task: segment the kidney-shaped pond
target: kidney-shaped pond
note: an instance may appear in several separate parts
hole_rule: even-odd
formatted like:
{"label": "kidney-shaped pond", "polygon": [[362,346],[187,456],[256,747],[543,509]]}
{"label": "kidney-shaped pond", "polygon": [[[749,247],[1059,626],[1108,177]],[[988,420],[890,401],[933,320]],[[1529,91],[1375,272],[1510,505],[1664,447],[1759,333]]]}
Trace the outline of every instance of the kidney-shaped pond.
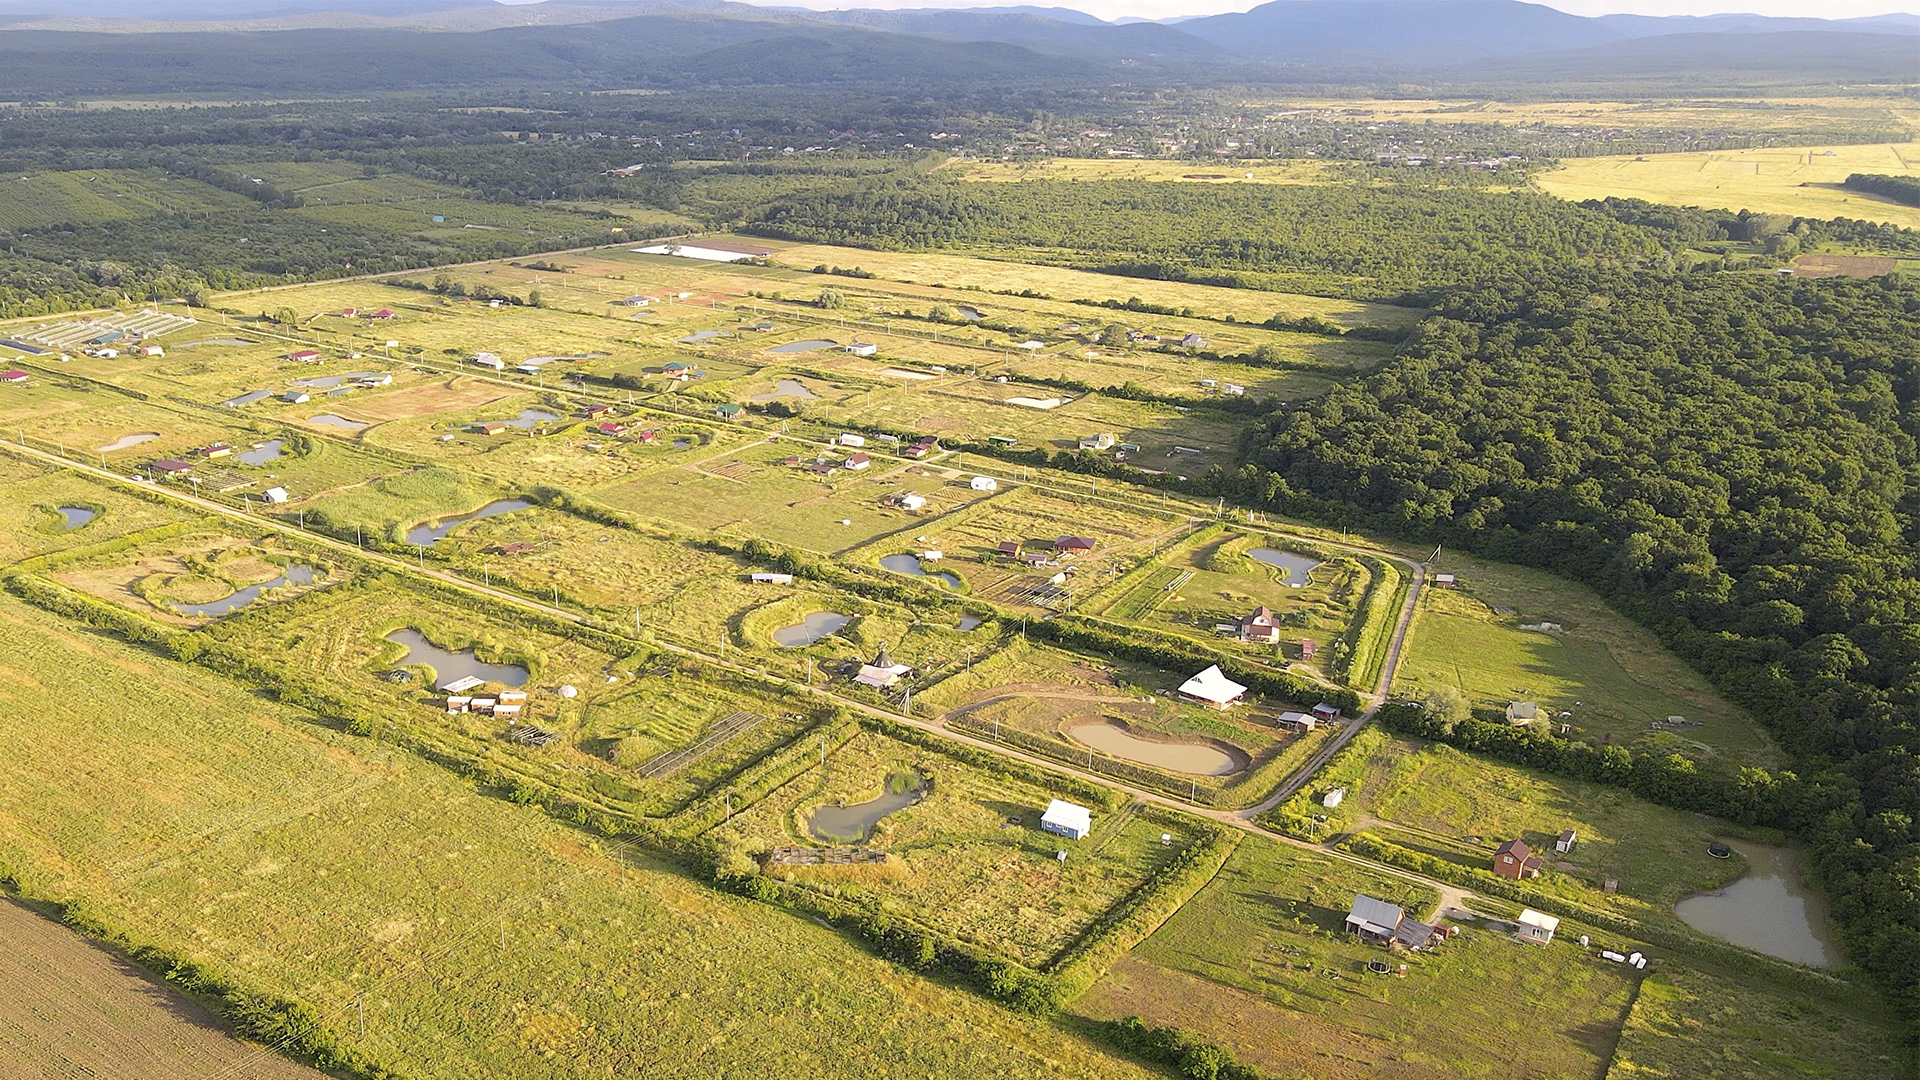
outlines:
{"label": "kidney-shaped pond", "polygon": [[443,685],[462,678],[471,677],[512,687],[523,686],[531,675],[526,667],[515,664],[492,664],[476,659],[472,648],[453,652],[434,645],[415,629],[407,628],[390,632],[385,639],[405,646],[408,651],[401,664],[425,664],[433,669],[438,683]]}
{"label": "kidney-shaped pond", "polygon": [[1245,754],[1208,741],[1160,741],[1141,738],[1119,723],[1108,720],[1079,724],[1067,730],[1067,735],[1075,741],[1111,756],[1187,775],[1200,776],[1224,776],[1242,771],[1250,761]]}
{"label": "kidney-shaped pond", "polygon": [[808,831],[817,839],[832,843],[859,843],[865,841],[880,820],[921,800],[925,791],[922,779],[914,773],[894,773],[888,777],[885,790],[875,799],[849,806],[821,805],[809,814]]}
{"label": "kidney-shaped pond", "polygon": [[405,538],[407,543],[420,546],[430,545],[446,537],[451,530],[466,522],[499,515],[533,507],[534,503],[529,500],[516,498],[495,501],[471,513],[444,518],[418,525],[408,531]]}
{"label": "kidney-shaped pond", "polygon": [[799,623],[775,629],[771,635],[776,644],[786,647],[799,647],[813,644],[845,628],[852,620],[851,616],[829,611],[817,611],[809,614]]}
{"label": "kidney-shaped pond", "polygon": [[86,507],[70,506],[59,506],[57,510],[64,522],[62,531],[69,531],[83,527],[88,524],[98,516],[98,511]]}
{"label": "kidney-shaped pond", "polygon": [[1287,584],[1292,587],[1306,586],[1310,572],[1321,564],[1319,560],[1294,553],[1268,547],[1256,547],[1247,552],[1248,557],[1263,564],[1276,567],[1285,571]]}
{"label": "kidney-shaped pond", "polygon": [[880,558],[880,565],[887,570],[911,576],[930,577],[939,579],[950,588],[959,589],[962,584],[958,576],[952,573],[943,571],[929,572],[925,569],[919,557],[911,554],[896,554]]}
{"label": "kidney-shaped pond", "polygon": [[201,604],[172,603],[173,610],[180,614],[197,617],[220,617],[256,602],[265,591],[295,585],[308,585],[315,581],[315,572],[307,565],[290,565],[279,577],[269,581],[241,588],[227,597]]}
{"label": "kidney-shaped pond", "polygon": [[1827,908],[1821,896],[1802,885],[1800,862],[1794,853],[1784,849],[1753,844],[1729,844],[1749,860],[1749,873],[1721,890],[1686,898],[1676,905],[1677,916],[1694,929],[1759,952],[1809,966],[1824,967],[1837,965],[1840,956],[1829,935]]}

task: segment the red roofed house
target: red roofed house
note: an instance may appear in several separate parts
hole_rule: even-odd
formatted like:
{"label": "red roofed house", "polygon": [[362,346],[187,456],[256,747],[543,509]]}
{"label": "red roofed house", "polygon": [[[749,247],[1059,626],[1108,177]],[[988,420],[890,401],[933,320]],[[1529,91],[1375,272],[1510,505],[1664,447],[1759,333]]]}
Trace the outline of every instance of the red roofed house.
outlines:
{"label": "red roofed house", "polygon": [[626,426],[615,422],[603,422],[593,427],[595,431],[602,434],[613,436],[624,434],[627,430]]}
{"label": "red roofed house", "polygon": [[370,318],[378,320],[387,320],[395,317],[395,313],[391,310],[386,308],[382,308],[370,315]]}
{"label": "red roofed house", "polygon": [[1305,661],[1312,660],[1315,656],[1317,652],[1317,642],[1311,639],[1302,639],[1299,644],[1301,660]]}
{"label": "red roofed house", "polygon": [[642,444],[652,444],[658,441],[659,435],[658,430],[641,430],[636,437]]}
{"label": "red roofed house", "polygon": [[184,475],[192,471],[193,466],[187,462],[176,459],[160,459],[150,463],[148,467],[150,471],[171,476]]}
{"label": "red roofed house", "polygon": [[286,358],[291,361],[302,362],[315,362],[321,359],[321,354],[315,350],[300,350],[287,354]]}
{"label": "red roofed house", "polygon": [[1011,559],[1018,558],[1022,552],[1022,544],[1019,540],[1000,542],[997,547],[997,552],[1000,556]]}
{"label": "red roofed house", "polygon": [[868,468],[871,463],[870,457],[863,452],[857,452],[848,456],[843,463],[845,468],[856,471]]}
{"label": "red roofed house", "polygon": [[27,381],[29,377],[29,373],[21,370],[10,370],[0,374],[0,380],[9,383],[19,383]]}
{"label": "red roofed house", "polygon": [[1537,877],[1544,861],[1532,854],[1529,846],[1524,840],[1516,839],[1502,843],[1496,850],[1493,862],[1493,870],[1498,875],[1516,881]]}
{"label": "red roofed house", "polygon": [[595,419],[609,414],[612,410],[612,406],[604,404],[591,404],[583,407],[582,414],[586,419]]}
{"label": "red roofed house", "polygon": [[1055,544],[1055,551],[1063,555],[1077,555],[1091,552],[1096,547],[1096,542],[1090,538],[1074,536],[1066,536],[1057,540]]}
{"label": "red roofed house", "polygon": [[1280,622],[1264,604],[1240,621],[1240,635],[1243,640],[1277,645],[1280,639]]}

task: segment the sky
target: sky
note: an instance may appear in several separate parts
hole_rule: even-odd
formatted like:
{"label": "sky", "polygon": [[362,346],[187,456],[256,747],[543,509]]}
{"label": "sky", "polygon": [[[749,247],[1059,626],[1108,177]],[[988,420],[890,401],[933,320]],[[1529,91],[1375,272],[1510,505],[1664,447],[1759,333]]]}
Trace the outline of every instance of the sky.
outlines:
{"label": "sky", "polygon": [[[1904,10],[1920,13],[1920,0],[1771,0],[1548,0],[1548,6],[1580,15],[1595,15],[1620,12],[1654,15],[1703,15],[1732,12],[1777,16],[1843,18],[1875,15]],[[1261,0],[1041,0],[746,0],[757,3],[825,9],[856,8],[901,8],[1032,5],[1069,7],[1108,20],[1129,16],[1154,19],[1178,16],[1194,16],[1249,9]]]}

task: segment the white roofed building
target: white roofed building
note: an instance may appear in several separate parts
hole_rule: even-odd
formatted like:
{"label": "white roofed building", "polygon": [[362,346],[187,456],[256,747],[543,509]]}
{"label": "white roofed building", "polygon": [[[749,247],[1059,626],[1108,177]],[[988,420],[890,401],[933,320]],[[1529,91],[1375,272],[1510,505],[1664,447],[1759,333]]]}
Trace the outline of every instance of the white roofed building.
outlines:
{"label": "white roofed building", "polygon": [[1091,812],[1089,808],[1056,799],[1051,801],[1041,820],[1041,828],[1046,832],[1076,840],[1081,839],[1091,833]]}
{"label": "white roofed building", "polygon": [[1246,693],[1248,688],[1227,678],[1218,666],[1213,665],[1188,680],[1179,689],[1180,696],[1196,703],[1213,709],[1224,710],[1239,702]]}

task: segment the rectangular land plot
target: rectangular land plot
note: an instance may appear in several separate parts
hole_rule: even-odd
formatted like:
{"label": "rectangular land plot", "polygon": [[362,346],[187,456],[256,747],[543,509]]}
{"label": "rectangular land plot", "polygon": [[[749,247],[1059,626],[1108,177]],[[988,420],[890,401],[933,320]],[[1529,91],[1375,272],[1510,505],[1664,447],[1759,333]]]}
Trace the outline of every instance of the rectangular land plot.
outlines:
{"label": "rectangular land plot", "polygon": [[[711,833],[756,858],[775,848],[837,846],[814,831],[825,818],[818,813],[902,792],[932,776],[932,791],[878,820],[864,845],[891,854],[885,866],[785,868],[798,882],[829,887],[847,874],[930,926],[1000,949],[1030,965],[1043,965],[1103,913],[1178,853],[1191,838],[1179,828],[1140,817],[1136,810],[1096,811],[1092,835],[1076,843],[1039,831],[1038,822],[1051,794],[1039,786],[988,773],[937,753],[864,732],[828,757],[824,775],[816,768],[774,792]],[[1163,846],[1159,836],[1170,832],[1175,839]]]}
{"label": "rectangular land plot", "polygon": [[187,514],[168,503],[139,498],[108,484],[97,482],[77,472],[55,470],[30,460],[0,455],[0,481],[8,497],[0,502],[0,561],[10,562],[86,543],[96,543],[148,528],[184,520]]}

